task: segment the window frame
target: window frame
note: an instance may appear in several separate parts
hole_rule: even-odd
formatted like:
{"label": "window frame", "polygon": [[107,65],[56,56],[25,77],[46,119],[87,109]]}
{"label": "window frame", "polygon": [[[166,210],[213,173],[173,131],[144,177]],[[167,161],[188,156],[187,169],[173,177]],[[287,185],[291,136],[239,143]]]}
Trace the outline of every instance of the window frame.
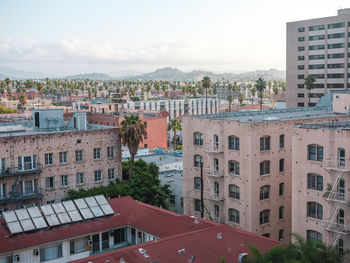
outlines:
{"label": "window frame", "polygon": [[[194,132],[193,137],[193,141],[194,145],[199,146],[203,146],[203,142],[204,142],[203,138],[203,134],[199,132]],[[196,137],[199,136],[199,138]]]}
{"label": "window frame", "polygon": [[229,189],[228,193],[229,191],[229,197],[237,200],[240,200],[240,187],[234,184],[229,184],[228,189],[229,187],[228,191]]}
{"label": "window frame", "polygon": [[239,151],[240,149],[240,138],[236,136],[232,135],[230,136],[228,136],[228,149],[230,150],[234,150]]}
{"label": "window frame", "polygon": [[233,160],[229,160],[228,163],[228,172],[230,175],[239,176],[240,176],[240,163],[237,161]]}
{"label": "window frame", "polygon": [[266,135],[261,137],[260,138],[260,151],[266,151],[271,150],[271,136]]}
{"label": "window frame", "polygon": [[240,211],[236,209],[232,208],[229,208],[228,211],[228,221],[231,222],[235,223],[236,224],[240,224]]}
{"label": "window frame", "polygon": [[260,193],[259,196],[259,200],[261,201],[270,199],[270,195],[271,187],[270,185],[264,185],[260,187],[259,192]]}
{"label": "window frame", "polygon": [[265,161],[260,162],[260,176],[266,176],[270,175],[271,171],[271,161],[267,160],[263,160]]}
{"label": "window frame", "polygon": [[264,209],[266,210],[262,210],[259,214],[259,223],[260,225],[267,224],[270,222],[270,209]]}

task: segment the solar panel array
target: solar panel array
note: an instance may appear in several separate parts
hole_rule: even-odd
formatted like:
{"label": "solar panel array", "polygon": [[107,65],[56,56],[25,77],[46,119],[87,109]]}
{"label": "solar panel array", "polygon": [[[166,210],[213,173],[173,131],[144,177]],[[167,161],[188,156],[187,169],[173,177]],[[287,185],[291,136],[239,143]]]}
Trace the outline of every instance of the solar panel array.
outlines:
{"label": "solar panel array", "polygon": [[33,207],[3,212],[3,216],[7,224],[9,230],[11,234],[15,234],[42,229],[44,228],[57,226],[89,219],[97,218],[114,214],[113,210],[106,199],[102,194],[97,196],[89,197],[66,201],[58,203],[44,205],[40,207]]}

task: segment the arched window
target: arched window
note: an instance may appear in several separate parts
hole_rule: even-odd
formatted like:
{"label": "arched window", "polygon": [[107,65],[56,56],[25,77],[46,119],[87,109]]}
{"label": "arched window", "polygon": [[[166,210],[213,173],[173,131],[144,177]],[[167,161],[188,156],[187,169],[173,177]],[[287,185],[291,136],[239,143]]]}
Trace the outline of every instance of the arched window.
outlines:
{"label": "arched window", "polygon": [[230,222],[234,222],[235,223],[240,224],[240,212],[238,210],[231,208],[228,211],[228,217]]}
{"label": "arched window", "polygon": [[261,187],[260,190],[260,200],[262,200],[269,199],[270,187],[270,185],[265,185]]}
{"label": "arched window", "polygon": [[229,197],[236,199],[240,199],[240,189],[237,185],[231,184],[229,186]]}
{"label": "arched window", "polygon": [[236,175],[240,175],[240,163],[236,161],[232,161],[232,160],[228,162],[228,170],[229,174]]}
{"label": "arched window", "polygon": [[323,217],[323,206],[316,202],[307,202],[307,216],[310,217],[318,219],[322,219]]}
{"label": "arched window", "polygon": [[201,163],[202,165],[203,163],[203,157],[200,155],[194,155],[194,167],[195,167],[199,168]]}
{"label": "arched window", "polygon": [[270,138],[272,137],[268,136],[264,136],[260,138],[260,151],[269,150],[270,150]]}
{"label": "arched window", "polygon": [[203,134],[199,132],[195,132],[194,135],[194,145],[198,145],[202,146],[203,144]]}
{"label": "arched window", "polygon": [[266,175],[270,174],[270,161],[267,160],[260,163],[260,175]]}
{"label": "arched window", "polygon": [[312,230],[307,230],[307,241],[314,241],[319,240],[317,241],[322,241],[322,234],[316,231]]}
{"label": "arched window", "polygon": [[199,177],[195,177],[194,180],[194,189],[199,190],[201,189],[201,181]]}
{"label": "arched window", "polygon": [[308,160],[317,161],[323,161],[323,147],[319,145],[309,145],[307,146],[308,152]]}
{"label": "arched window", "polygon": [[323,177],[317,174],[313,174],[309,173],[311,174],[307,174],[307,189],[317,190],[322,191],[323,189]]}
{"label": "arched window", "polygon": [[268,210],[264,210],[260,212],[260,224],[264,224],[269,223],[270,211],[271,210],[266,209]]}
{"label": "arched window", "polygon": [[228,139],[228,149],[233,150],[240,150],[240,141],[239,137],[233,136],[229,136]]}

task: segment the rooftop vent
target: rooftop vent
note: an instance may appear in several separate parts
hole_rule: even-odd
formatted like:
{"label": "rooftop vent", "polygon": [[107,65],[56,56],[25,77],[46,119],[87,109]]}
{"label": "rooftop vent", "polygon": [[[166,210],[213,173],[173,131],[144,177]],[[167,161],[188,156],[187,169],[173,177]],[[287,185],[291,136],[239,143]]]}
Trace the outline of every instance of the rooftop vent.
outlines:
{"label": "rooftop vent", "polygon": [[217,233],[217,239],[220,240],[222,239],[222,233]]}
{"label": "rooftop vent", "polygon": [[268,117],[264,118],[264,121],[273,121],[280,120],[280,118],[272,116],[270,117]]}
{"label": "rooftop vent", "polygon": [[139,252],[146,258],[148,258],[149,257],[147,253],[146,254],[147,251],[145,249],[139,248]]}
{"label": "rooftop vent", "polygon": [[180,249],[179,251],[178,249],[178,254],[184,254],[185,253],[185,249]]}

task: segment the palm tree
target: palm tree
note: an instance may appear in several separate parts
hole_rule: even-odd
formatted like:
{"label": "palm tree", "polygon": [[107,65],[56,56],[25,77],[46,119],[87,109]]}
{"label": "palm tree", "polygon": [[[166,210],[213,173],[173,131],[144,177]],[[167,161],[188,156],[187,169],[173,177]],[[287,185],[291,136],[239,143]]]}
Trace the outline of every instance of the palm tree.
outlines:
{"label": "palm tree", "polygon": [[145,126],[144,125],[137,115],[133,114],[129,116],[125,116],[125,118],[121,123],[121,133],[123,141],[123,144],[127,146],[129,150],[131,158],[130,159],[129,174],[129,178],[131,178],[134,159],[137,153],[139,145],[143,140],[143,139],[146,134]]}
{"label": "palm tree", "polygon": [[243,93],[239,93],[238,98],[238,100],[241,106],[243,105],[243,101],[245,100],[245,95]]}
{"label": "palm tree", "polygon": [[279,91],[278,87],[276,86],[278,85],[274,85],[273,88],[274,97],[273,104],[273,108],[277,107],[276,106],[276,96],[278,95]]}
{"label": "palm tree", "polygon": [[181,131],[182,129],[182,127],[180,121],[178,119],[174,118],[175,119],[172,119],[168,125],[168,131],[173,131],[174,135],[173,133],[174,138],[173,136],[173,141],[174,151],[176,151],[176,133],[177,131]]}
{"label": "palm tree", "polygon": [[231,90],[232,88],[233,94],[233,108],[234,106],[234,102],[236,91],[238,90],[238,86],[236,81],[235,80],[234,85],[233,83]]}
{"label": "palm tree", "polygon": [[19,101],[22,106],[22,109],[27,103],[27,98],[25,94],[21,94],[19,97]]}
{"label": "palm tree", "polygon": [[305,79],[304,78],[304,82],[305,86],[308,91],[308,106],[310,106],[310,102],[311,96],[310,98],[311,90],[314,89],[315,76],[313,75],[307,75]]}
{"label": "palm tree", "polygon": [[256,82],[256,90],[258,91],[258,95],[260,98],[260,110],[262,110],[263,96],[263,91],[264,91],[266,87],[266,83],[263,78],[259,77],[257,81]]}
{"label": "palm tree", "polygon": [[231,94],[227,96],[227,100],[229,104],[229,112],[231,112],[231,105],[233,101],[233,97]]}
{"label": "palm tree", "polygon": [[208,113],[208,104],[207,99],[208,91],[208,87],[209,89],[211,85],[211,81],[209,77],[208,76],[204,76],[202,80],[202,85],[204,89],[205,87],[205,111],[207,115]]}

